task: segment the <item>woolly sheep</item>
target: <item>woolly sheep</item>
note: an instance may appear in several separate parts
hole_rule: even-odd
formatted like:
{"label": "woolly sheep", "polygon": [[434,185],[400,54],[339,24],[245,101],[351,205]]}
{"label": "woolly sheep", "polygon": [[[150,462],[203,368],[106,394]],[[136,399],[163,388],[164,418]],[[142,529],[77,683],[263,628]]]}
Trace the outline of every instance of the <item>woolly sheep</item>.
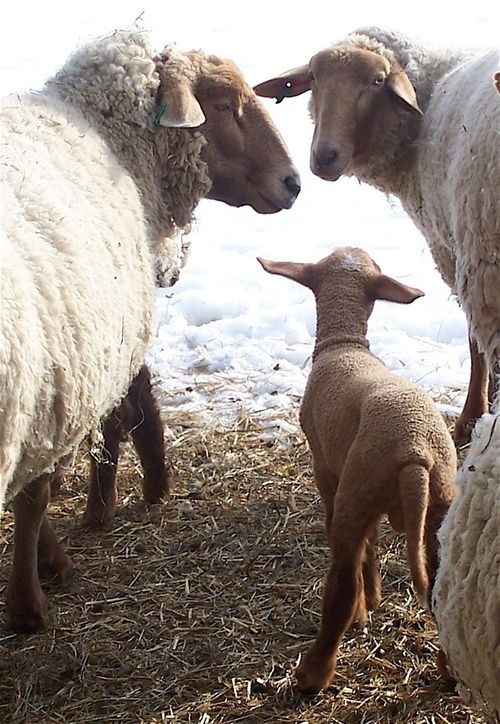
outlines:
{"label": "woolly sheep", "polygon": [[344,40],[314,55],[307,65],[260,84],[255,89],[258,94],[283,98],[311,90],[310,110],[315,124],[310,161],[312,172],[324,179],[334,181],[344,174],[355,177],[399,198],[403,206],[426,238],[438,269],[464,309],[468,320],[472,363],[468,397],[455,429],[455,437],[459,441],[467,437],[475,420],[488,409],[488,364],[494,370],[500,355],[500,297],[498,293],[500,274],[500,226],[498,196],[500,169],[498,134],[500,126],[500,101],[492,88],[491,79],[499,64],[499,49],[481,53],[428,49],[408,38],[373,27],[358,30]]}
{"label": "woolly sheep", "polygon": [[487,707],[500,719],[500,413],[495,414],[483,416],[473,432],[471,447],[457,477],[458,492],[446,516],[439,532],[440,548],[440,562],[433,592],[433,610],[438,626],[442,646],[446,653],[452,673],[459,680],[459,688],[465,699]]}
{"label": "woolly sheep", "polygon": [[312,366],[300,411],[300,421],[312,452],[315,481],[324,503],[327,535],[331,548],[331,566],[325,584],[321,627],[315,642],[296,671],[299,688],[305,692],[315,693],[328,685],[336,669],[337,650],[342,636],[355,617],[365,622],[367,606],[374,610],[380,603],[380,576],[376,562],[375,549],[380,518],[385,513],[395,529],[406,534],[408,562],[415,588],[422,603],[427,603],[437,567],[437,530],[452,500],[456,458],[455,448],[442,418],[427,394],[408,381],[390,372],[383,363],[370,352],[366,336],[368,320],[377,299],[409,304],[424,294],[382,274],[379,268],[363,250],[342,246],[316,264],[260,261],[265,270],[297,281],[314,291],[317,309],[317,333]]}
{"label": "woolly sheep", "polygon": [[[207,195],[235,205],[248,204],[263,214],[290,207],[300,189],[298,177],[279,134],[234,65],[199,52],[184,56],[169,49],[154,57],[143,33],[117,33],[79,49],[40,92],[7,98],[2,105],[2,304],[0,358],[0,405],[3,425],[0,429],[0,511],[7,491],[13,502],[15,519],[14,564],[6,598],[11,628],[34,630],[45,626],[44,603],[38,579],[37,560],[52,578],[63,579],[70,567],[45,516],[51,475],[70,465],[77,446],[88,432],[97,439],[101,419],[121,401],[142,364],[150,338],[156,265],[175,232],[188,224],[197,201]],[[233,142],[223,151],[210,145],[202,133],[173,127],[198,123],[205,118],[207,127],[225,124]],[[205,112],[193,93],[205,99]],[[220,96],[225,99],[221,110],[217,107]]]}

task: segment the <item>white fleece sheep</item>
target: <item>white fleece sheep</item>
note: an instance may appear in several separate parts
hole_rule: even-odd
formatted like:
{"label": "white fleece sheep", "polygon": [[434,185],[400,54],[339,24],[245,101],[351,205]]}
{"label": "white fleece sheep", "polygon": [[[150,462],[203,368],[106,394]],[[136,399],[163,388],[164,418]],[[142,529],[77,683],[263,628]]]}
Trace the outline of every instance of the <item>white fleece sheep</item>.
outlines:
{"label": "white fleece sheep", "polygon": [[167,248],[161,272],[168,274],[176,262],[171,239],[190,219],[191,211],[211,185],[199,153],[204,137],[174,129],[156,129],[154,123],[159,72],[145,36],[140,33],[118,33],[80,48],[41,92],[4,99],[1,111],[2,259],[0,353],[0,510],[8,487],[11,498],[30,481],[69,462],[85,434],[98,431],[100,419],[119,403],[142,364],[150,337],[154,295],[155,262]]}
{"label": "white fleece sheep", "polygon": [[255,86],[257,94],[282,98],[312,90],[310,108],[315,124],[311,153],[311,168],[319,177],[334,181],[343,174],[353,176],[399,198],[404,208],[425,236],[439,271],[458,299],[466,314],[473,343],[471,349],[476,366],[471,379],[470,394],[456,429],[457,438],[465,437],[469,424],[487,410],[487,373],[476,349],[484,353],[493,370],[500,356],[500,217],[498,190],[500,183],[500,100],[491,80],[500,62],[499,49],[489,51],[433,50],[396,33],[371,27],[361,29],[312,57],[308,64]]}
{"label": "white fleece sheep", "polygon": [[460,690],[465,699],[488,707],[500,718],[500,414],[483,416],[475,428],[470,450],[456,480],[458,492],[445,518],[439,533],[441,548],[441,558],[433,593],[433,611],[437,621],[441,642],[446,652],[451,669],[460,682]]}

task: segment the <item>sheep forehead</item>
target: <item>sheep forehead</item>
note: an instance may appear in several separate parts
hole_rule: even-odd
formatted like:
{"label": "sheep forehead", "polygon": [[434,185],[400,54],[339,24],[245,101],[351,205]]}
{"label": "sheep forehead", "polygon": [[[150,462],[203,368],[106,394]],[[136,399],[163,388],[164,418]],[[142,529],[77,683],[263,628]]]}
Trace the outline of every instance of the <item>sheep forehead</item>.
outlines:
{"label": "sheep forehead", "polygon": [[372,271],[379,268],[371,258],[364,250],[354,247],[340,247],[335,250],[331,256],[331,258],[335,260],[336,265],[344,269],[363,271]]}
{"label": "sheep forehead", "polygon": [[347,70],[351,73],[362,76],[378,71],[384,71],[387,75],[390,71],[390,63],[387,58],[371,50],[364,49],[351,44],[342,43],[319,52],[310,60],[310,67],[315,73],[324,74],[333,74]]}

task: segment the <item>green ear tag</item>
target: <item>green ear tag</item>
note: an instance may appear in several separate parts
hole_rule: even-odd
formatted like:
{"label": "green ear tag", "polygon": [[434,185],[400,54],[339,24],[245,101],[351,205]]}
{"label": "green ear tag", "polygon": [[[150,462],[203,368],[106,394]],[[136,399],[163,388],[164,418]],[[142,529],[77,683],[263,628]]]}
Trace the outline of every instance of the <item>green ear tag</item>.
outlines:
{"label": "green ear tag", "polygon": [[280,92],[276,97],[276,104],[281,103],[284,99],[284,98],[288,97],[290,91],[292,87],[292,83],[289,81],[287,81]]}
{"label": "green ear tag", "polygon": [[166,109],[166,105],[167,104],[163,103],[159,106],[159,108],[154,118],[154,125],[159,128],[161,119]]}

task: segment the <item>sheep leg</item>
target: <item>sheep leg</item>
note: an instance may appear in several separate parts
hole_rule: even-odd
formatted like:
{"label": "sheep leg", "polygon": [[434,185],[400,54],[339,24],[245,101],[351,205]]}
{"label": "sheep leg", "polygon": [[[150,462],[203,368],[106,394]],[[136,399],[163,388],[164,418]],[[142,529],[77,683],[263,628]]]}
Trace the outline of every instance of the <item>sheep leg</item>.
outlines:
{"label": "sheep leg", "polygon": [[43,475],[24,488],[13,500],[14,524],[14,548],[13,563],[7,589],[7,626],[16,632],[31,633],[42,630],[46,627],[45,602],[38,575],[38,549],[40,529],[44,520],[49,499],[50,475]]}
{"label": "sheep leg", "polygon": [[318,455],[315,455],[313,465],[315,482],[322,499],[325,515],[325,528],[328,542],[331,538],[331,529],[334,510],[334,504],[335,496],[338,486],[338,479],[331,471],[323,459],[318,459]]}
{"label": "sheep leg", "polygon": [[116,483],[116,471],[119,454],[119,448],[123,435],[119,408],[109,416],[103,426],[104,448],[106,455],[106,460],[98,460],[91,456],[89,487],[86,506],[82,522],[83,526],[99,528],[109,526],[112,520],[117,498]]}
{"label": "sheep leg", "polygon": [[363,553],[367,531],[372,521],[359,508],[359,499],[357,495],[352,502],[347,495],[341,501],[337,493],[331,533],[331,563],[324,590],[322,616],[320,630],[314,643],[295,672],[299,688],[305,693],[316,693],[328,685],[335,671],[338,647],[342,636],[352,622],[358,608],[359,584]]}
{"label": "sheep leg", "polygon": [[370,528],[369,532],[366,538],[365,552],[362,567],[364,591],[367,609],[374,611],[380,606],[381,598],[381,581],[377,558],[377,548],[380,531],[380,524],[377,520]]}
{"label": "sheep leg", "polygon": [[41,523],[38,542],[38,568],[39,576],[59,584],[64,582],[72,572],[72,565],[70,559],[63,550],[58,541],[55,533],[46,515],[44,515]]}
{"label": "sheep leg", "polygon": [[168,497],[170,490],[170,475],[165,463],[165,454],[164,431],[158,406],[153,395],[149,371],[147,367],[143,366],[130,389],[128,398],[134,409],[134,422],[131,432],[134,445],[140,458],[144,473],[142,484],[144,500],[148,503],[157,503]]}
{"label": "sheep leg", "polygon": [[457,444],[462,444],[468,442],[476,420],[488,411],[488,396],[489,374],[488,364],[483,354],[479,352],[476,342],[469,335],[469,343],[471,364],[470,379],[466,400],[463,409],[456,422],[453,435],[454,439]]}

